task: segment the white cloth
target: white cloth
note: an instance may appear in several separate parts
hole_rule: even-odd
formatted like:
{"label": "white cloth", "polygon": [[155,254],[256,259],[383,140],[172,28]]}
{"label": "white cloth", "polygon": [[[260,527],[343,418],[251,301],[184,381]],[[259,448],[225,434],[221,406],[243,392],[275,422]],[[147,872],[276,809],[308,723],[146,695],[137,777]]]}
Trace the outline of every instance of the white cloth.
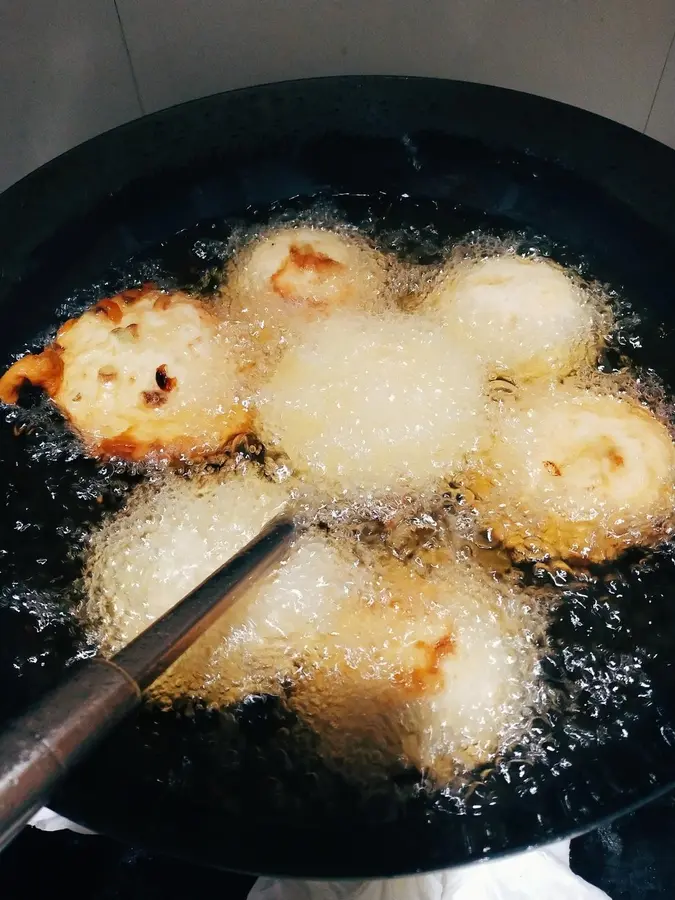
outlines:
{"label": "white cloth", "polygon": [[248,896],[248,900],[609,900],[608,895],[575,875],[569,867],[569,840],[546,847],[495,860],[481,862],[458,869],[405,878],[364,882],[317,882],[283,881],[262,878],[257,881]]}
{"label": "white cloth", "polygon": [[96,833],[66,819],[45,807],[39,810],[33,817],[28,824],[44,831],[70,830],[82,834],[94,834]]}
{"label": "white cloth", "polygon": [[[608,895],[575,875],[569,867],[569,840],[495,860],[484,861],[468,866],[425,875],[395,879],[360,882],[315,882],[259,878],[249,894],[248,900],[609,900]],[[85,834],[94,834],[44,807],[28,823],[47,832],[66,829]]]}

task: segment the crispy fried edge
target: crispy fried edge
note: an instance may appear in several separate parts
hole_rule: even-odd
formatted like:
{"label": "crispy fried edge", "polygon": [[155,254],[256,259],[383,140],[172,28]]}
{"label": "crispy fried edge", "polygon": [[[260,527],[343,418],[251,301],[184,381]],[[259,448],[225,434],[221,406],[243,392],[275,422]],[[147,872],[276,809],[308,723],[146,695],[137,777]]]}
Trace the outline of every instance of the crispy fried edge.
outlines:
{"label": "crispy fried edge", "polygon": [[[26,382],[43,388],[52,399],[57,395],[63,381],[64,367],[62,356],[64,349],[59,342],[71,329],[80,318],[89,313],[106,315],[114,324],[122,319],[122,305],[128,306],[153,293],[158,292],[157,286],[152,283],[146,283],[142,287],[125,291],[111,297],[99,300],[79,317],[67,320],[58,331],[54,343],[48,346],[40,354],[29,354],[16,361],[0,378],[0,401],[12,405],[18,401],[20,390]],[[56,403],[62,414],[85,447],[89,455],[103,459],[118,458],[134,462],[140,462],[150,458],[161,461],[213,456],[221,452],[224,446],[234,435],[251,430],[253,418],[247,410],[233,410],[230,416],[230,422],[217,445],[197,442],[189,436],[178,437],[166,444],[156,441],[140,441],[133,438],[129,430],[97,442],[76,427],[66,410]]]}

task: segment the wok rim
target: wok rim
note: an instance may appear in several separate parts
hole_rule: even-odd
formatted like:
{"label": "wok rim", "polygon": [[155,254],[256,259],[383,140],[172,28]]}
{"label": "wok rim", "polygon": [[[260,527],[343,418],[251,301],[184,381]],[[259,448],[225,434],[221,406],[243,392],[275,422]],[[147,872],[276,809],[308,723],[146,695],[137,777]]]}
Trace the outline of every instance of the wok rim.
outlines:
{"label": "wok rim", "polygon": [[[247,86],[186,101],[129,121],[97,135],[57,156],[8,187],[0,196],[0,219],[10,220],[23,205],[23,197],[26,193],[42,191],[48,183],[74,172],[81,163],[95,158],[97,150],[108,146],[112,137],[130,137],[181,115],[184,110],[197,110],[226,103],[228,98],[252,96],[267,92],[298,90],[307,85],[344,85],[351,89],[382,84],[414,84],[439,90],[461,89],[492,97],[501,97],[508,103],[529,105],[532,113],[543,108],[574,120],[580,129],[587,125],[603,133],[606,141],[616,139],[622,146],[621,153],[638,161],[646,184],[667,194],[669,184],[675,197],[675,151],[652,138],[625,125],[566,103],[506,88],[449,79],[399,75],[336,75],[305,79],[297,79]],[[132,824],[127,828],[107,827],[96,814],[93,818],[82,816],[67,798],[56,798],[50,808],[79,825],[116,839],[181,859],[248,874],[258,874],[251,867],[238,868],[216,862],[206,853],[203,858],[198,851],[181,848],[180,836],[161,835],[155,838]],[[461,867],[479,860],[500,858],[574,837],[604,825],[647,804],[672,791],[675,779],[602,816],[591,816],[589,821],[541,841],[468,856],[465,862],[434,868],[421,868],[409,871],[395,871],[398,876]],[[630,197],[639,198],[647,189],[638,185],[636,190],[625,192],[627,159],[600,183],[613,196],[633,208]],[[539,158],[576,171],[574,164],[575,153],[566,152],[561,146],[559,155],[535,155]],[[675,241],[675,217],[660,213],[650,222]],[[324,874],[303,875],[301,869],[291,866],[279,875],[327,880],[331,877]],[[388,876],[371,872],[354,873],[348,874],[348,880]]]}
{"label": "wok rim", "polygon": [[98,835],[132,846],[141,847],[144,851],[225,872],[241,875],[278,879],[292,879],[324,882],[341,881],[353,882],[371,880],[386,880],[438,873],[444,871],[463,869],[481,862],[504,859],[551,846],[564,841],[569,841],[601,828],[646,806],[675,790],[675,778],[671,783],[661,786],[642,798],[633,801],[612,812],[581,825],[564,830],[555,836],[531,843],[525,842],[515,846],[469,856],[463,861],[440,866],[411,868],[389,874],[368,870],[350,870],[348,874],[327,875],[319,871],[312,871],[308,875],[306,868],[291,866],[278,871],[257,871],[253,868],[215,862],[207,850],[203,855],[197,850],[184,848],[180,839],[148,837],[135,829],[108,828],[104,823],[100,828],[94,827],[96,820],[81,817],[66,801],[51,803],[48,808],[75,824],[88,829]]}

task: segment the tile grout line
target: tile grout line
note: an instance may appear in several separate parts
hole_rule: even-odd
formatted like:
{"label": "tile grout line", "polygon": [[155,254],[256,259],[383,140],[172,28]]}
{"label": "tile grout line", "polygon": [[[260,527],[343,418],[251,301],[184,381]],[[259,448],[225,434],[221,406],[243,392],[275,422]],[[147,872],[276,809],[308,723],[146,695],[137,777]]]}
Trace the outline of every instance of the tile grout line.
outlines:
{"label": "tile grout line", "polygon": [[661,86],[675,41],[675,31],[674,31],[670,41],[661,72],[657,83],[652,101],[644,124],[643,133],[646,133],[649,126],[649,122],[655,105],[659,90]]}
{"label": "tile grout line", "polygon": [[132,80],[136,96],[140,108],[141,116],[146,114],[145,106],[143,102],[139,84],[129,47],[121,15],[118,6],[117,0],[113,0],[113,3],[119,26],[126,55],[129,63]]}

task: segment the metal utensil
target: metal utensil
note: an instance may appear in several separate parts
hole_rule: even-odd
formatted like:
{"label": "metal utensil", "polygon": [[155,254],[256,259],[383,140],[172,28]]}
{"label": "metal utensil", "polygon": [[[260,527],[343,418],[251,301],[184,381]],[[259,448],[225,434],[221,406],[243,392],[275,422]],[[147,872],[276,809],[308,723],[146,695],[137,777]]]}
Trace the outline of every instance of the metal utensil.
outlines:
{"label": "metal utensil", "polygon": [[14,721],[0,737],[0,850],[9,843],[43,804],[58,782],[126,716],[139,705],[143,690],[163,672],[261,577],[265,575],[287,552],[295,533],[295,526],[288,518],[274,520],[247,546],[112,658],[93,657],[75,664],[66,678],[26,713]]}

